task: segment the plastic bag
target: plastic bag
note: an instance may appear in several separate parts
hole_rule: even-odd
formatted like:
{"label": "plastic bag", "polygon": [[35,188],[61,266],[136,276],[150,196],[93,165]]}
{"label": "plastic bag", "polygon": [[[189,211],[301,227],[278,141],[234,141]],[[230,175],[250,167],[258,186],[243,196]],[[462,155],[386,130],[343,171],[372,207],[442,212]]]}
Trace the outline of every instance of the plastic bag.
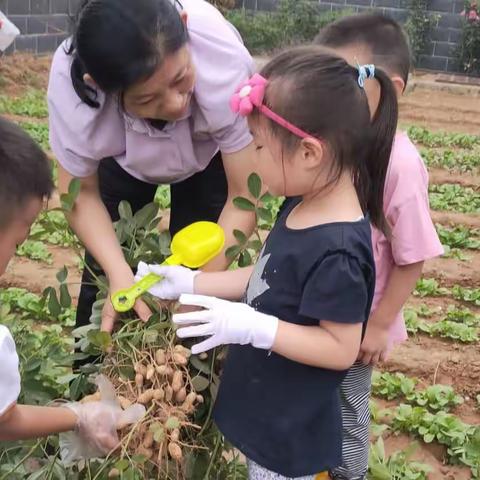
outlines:
{"label": "plastic bag", "polygon": [[12,43],[15,39],[20,33],[19,29],[0,11],[0,51],[5,51]]}

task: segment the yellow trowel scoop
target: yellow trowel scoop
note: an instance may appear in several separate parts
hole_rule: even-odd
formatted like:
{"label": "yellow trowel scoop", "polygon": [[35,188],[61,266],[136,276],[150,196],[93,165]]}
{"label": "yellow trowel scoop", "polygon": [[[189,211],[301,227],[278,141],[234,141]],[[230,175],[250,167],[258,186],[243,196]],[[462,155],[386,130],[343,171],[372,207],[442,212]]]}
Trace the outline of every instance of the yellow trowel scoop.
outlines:
{"label": "yellow trowel scoop", "polygon": [[[198,268],[206,264],[220,253],[224,246],[225,240],[225,236],[222,228],[213,222],[200,221],[192,224],[182,229],[173,237],[171,244],[171,249],[172,255],[165,260],[163,265],[182,265],[192,268]],[[114,309],[118,312],[126,312],[133,308],[137,298],[147,291],[163,278],[153,273],[150,273],[141,280],[129,288],[120,290],[114,293],[111,298]]]}

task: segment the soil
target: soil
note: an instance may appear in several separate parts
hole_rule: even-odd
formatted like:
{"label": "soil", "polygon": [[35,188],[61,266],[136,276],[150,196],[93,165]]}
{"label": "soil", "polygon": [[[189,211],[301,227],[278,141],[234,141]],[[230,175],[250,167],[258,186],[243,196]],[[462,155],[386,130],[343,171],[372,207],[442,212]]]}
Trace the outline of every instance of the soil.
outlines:
{"label": "soil", "polygon": [[406,93],[400,101],[400,123],[408,125],[413,125],[422,126],[434,130],[438,130],[461,133],[478,134],[480,131],[480,97],[472,98],[467,95],[460,95],[446,91],[416,89]]}
{"label": "soil", "polygon": [[448,287],[457,284],[463,284],[480,285],[480,251],[476,250],[464,250],[463,252],[468,259],[463,261],[453,258],[437,258],[426,263],[424,269],[424,276],[436,278],[441,284]]}
{"label": "soil", "polygon": [[[478,345],[460,344],[419,334],[418,336],[413,336],[406,342],[394,349],[387,361],[382,365],[386,370],[400,372],[423,379],[429,384],[441,384],[452,385],[460,393],[469,395],[473,398],[480,393],[480,360]],[[477,422],[480,423],[480,416]]]}
{"label": "soil", "polygon": [[48,82],[48,77],[51,61],[51,56],[45,56],[35,57],[29,54],[23,54],[19,53],[11,56],[5,56],[0,59],[0,89],[2,94],[13,96],[17,96],[32,88],[39,89],[46,89]]}
{"label": "soil", "polygon": [[479,180],[476,174],[478,172],[465,172],[461,173],[449,172],[448,170],[439,168],[433,168],[429,170],[429,179],[431,184],[459,184],[464,187],[468,187],[476,189],[480,188],[479,187]]}
{"label": "soil", "polygon": [[[428,464],[432,469],[428,476],[429,480],[466,480],[471,478],[469,471],[461,467],[445,465],[444,460],[445,452],[443,448],[431,448],[434,446],[418,442],[417,447],[413,452],[410,459],[421,463]],[[391,454],[398,451],[405,451],[412,443],[412,439],[406,435],[398,435],[385,433],[384,438],[385,448],[387,455]]]}
{"label": "soil", "polygon": [[74,301],[78,298],[80,287],[81,276],[78,266],[78,258],[74,251],[67,248],[52,246],[48,246],[48,250],[52,253],[53,261],[51,265],[41,262],[33,261],[23,257],[15,257],[10,263],[5,274],[0,278],[0,287],[4,288],[12,286],[25,288],[34,293],[42,293],[47,286],[54,286],[59,284],[56,275],[61,268],[65,265],[69,271],[68,278],[69,289]]}
{"label": "soil", "polygon": [[473,229],[477,229],[480,228],[480,215],[476,214],[467,214],[452,212],[440,212],[432,211],[431,215],[434,222],[452,226],[457,225],[463,225]]}

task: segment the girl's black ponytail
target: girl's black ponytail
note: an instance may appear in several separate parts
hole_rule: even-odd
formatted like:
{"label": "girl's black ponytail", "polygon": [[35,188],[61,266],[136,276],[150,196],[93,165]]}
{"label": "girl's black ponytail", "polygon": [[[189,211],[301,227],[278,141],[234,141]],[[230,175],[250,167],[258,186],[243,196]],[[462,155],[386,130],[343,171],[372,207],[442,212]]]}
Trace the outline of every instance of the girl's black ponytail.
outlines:
{"label": "girl's black ponytail", "polygon": [[366,194],[366,205],[372,224],[388,237],[390,233],[390,228],[384,214],[383,204],[385,181],[398,122],[398,106],[397,95],[391,80],[384,71],[377,69],[375,73],[375,78],[379,82],[381,91],[379,103],[377,110],[372,120],[370,133],[371,147],[367,153],[365,165],[367,169],[363,169],[358,173],[365,178],[359,179],[361,184],[368,185],[367,189],[362,189]]}

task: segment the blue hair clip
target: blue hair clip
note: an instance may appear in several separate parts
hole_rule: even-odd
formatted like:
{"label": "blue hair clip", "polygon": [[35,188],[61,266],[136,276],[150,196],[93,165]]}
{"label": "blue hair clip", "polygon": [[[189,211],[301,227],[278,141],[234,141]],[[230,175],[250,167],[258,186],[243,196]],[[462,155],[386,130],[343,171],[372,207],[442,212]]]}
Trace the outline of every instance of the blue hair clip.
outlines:
{"label": "blue hair clip", "polygon": [[359,65],[357,63],[358,75],[358,85],[362,88],[364,88],[366,78],[367,79],[376,77],[375,76],[375,67],[373,64]]}

